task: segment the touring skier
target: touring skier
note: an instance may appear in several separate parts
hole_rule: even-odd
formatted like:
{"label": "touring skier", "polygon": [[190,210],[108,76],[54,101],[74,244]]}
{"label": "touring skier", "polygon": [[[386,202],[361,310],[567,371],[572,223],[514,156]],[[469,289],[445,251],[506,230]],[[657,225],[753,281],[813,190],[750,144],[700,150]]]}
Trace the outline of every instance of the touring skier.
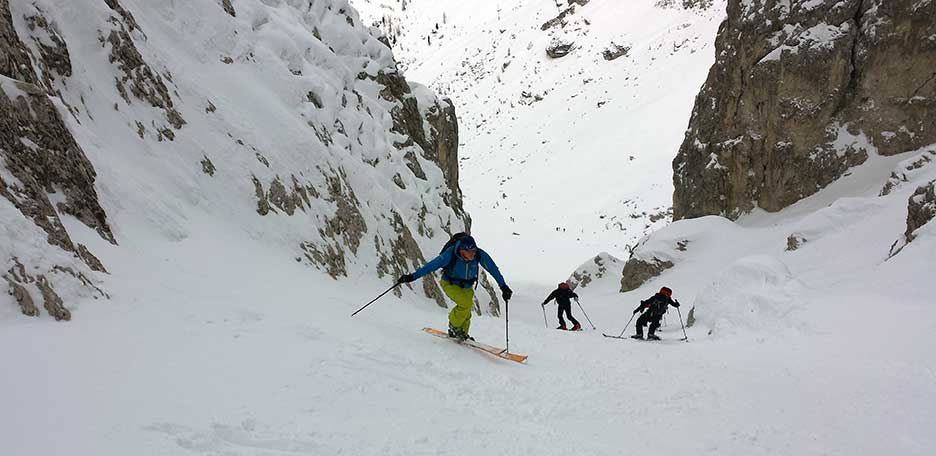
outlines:
{"label": "touring skier", "polygon": [[566,323],[563,316],[564,312],[573,325],[569,330],[576,331],[581,331],[581,324],[574,318],[571,312],[571,299],[577,299],[578,295],[572,291],[567,282],[558,283],[558,287],[543,301],[542,306],[544,306],[552,300],[555,299],[558,305],[558,318],[560,326],[555,329],[567,330]]}
{"label": "touring skier", "polygon": [[631,337],[635,339],[643,339],[643,327],[649,323],[649,327],[647,340],[661,340],[655,333],[660,325],[660,321],[667,310],[667,306],[671,305],[678,308],[680,304],[672,299],[672,290],[667,287],[662,287],[659,292],[648,299],[641,302],[639,306],[633,311],[634,315],[640,312],[644,313],[637,319],[636,326],[636,334]]}
{"label": "touring skier", "polygon": [[459,232],[448,241],[439,255],[412,273],[404,275],[398,279],[398,283],[410,283],[439,269],[443,270],[440,284],[443,291],[456,305],[449,313],[448,336],[462,340],[469,339],[474,340],[469,335],[473,303],[474,287],[478,279],[479,265],[483,267],[494,279],[498,285],[505,301],[509,301],[512,294],[496,264],[487,252],[478,248],[473,237]]}

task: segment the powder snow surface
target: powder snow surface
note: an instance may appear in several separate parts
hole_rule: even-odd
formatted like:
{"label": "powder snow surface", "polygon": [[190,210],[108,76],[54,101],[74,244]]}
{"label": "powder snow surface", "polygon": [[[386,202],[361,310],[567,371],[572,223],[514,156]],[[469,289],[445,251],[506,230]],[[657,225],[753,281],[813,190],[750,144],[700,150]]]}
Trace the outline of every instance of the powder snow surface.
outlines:
{"label": "powder snow surface", "polygon": [[[0,455],[92,455],[567,455],[572,454],[749,455],[932,455],[936,447],[936,364],[933,359],[936,293],[931,286],[936,237],[934,221],[920,228],[914,241],[890,259],[888,248],[904,234],[907,199],[918,186],[936,178],[936,166],[917,169],[887,196],[876,196],[892,171],[926,150],[890,157],[875,156],[830,187],[777,214],[754,213],[735,223],[715,217],[673,223],[641,241],[634,255],[672,260],[676,266],[637,290],[621,295],[614,280],[603,280],[577,292],[597,332],[574,310],[588,330],[578,333],[553,331],[555,306],[540,309],[541,300],[573,269],[564,259],[583,261],[602,249],[626,259],[602,234],[580,233],[597,247],[591,254],[569,242],[571,231],[600,229],[586,218],[599,207],[579,193],[583,188],[615,205],[620,197],[607,189],[659,183],[661,191],[644,193],[645,207],[667,203],[669,160],[682,137],[691,104],[689,87],[673,87],[661,72],[606,106],[621,114],[620,122],[571,127],[520,114],[508,127],[531,139],[539,129],[557,144],[574,138],[582,149],[552,148],[548,158],[519,163],[534,146],[501,149],[469,148],[464,173],[492,187],[471,193],[475,205],[493,204],[497,177],[518,176],[504,187],[510,198],[529,196],[517,236],[500,236],[489,227],[505,223],[507,210],[478,211],[476,223],[516,294],[509,307],[510,350],[531,356],[525,366],[500,360],[421,333],[422,326],[445,327],[445,313],[428,300],[388,295],[352,319],[348,315],[390,285],[365,272],[338,283],[289,259],[284,244],[265,239],[285,235],[277,224],[236,226],[208,211],[172,211],[186,201],[184,191],[146,180],[100,189],[120,227],[136,241],[112,248],[71,218],[64,221],[73,237],[89,246],[108,265],[111,300],[79,301],[80,314],[67,324],[21,316],[10,296],[0,294]],[[600,333],[620,334],[633,309],[662,285],[670,286],[683,307],[668,312],[659,343],[606,339]],[[604,142],[628,150],[643,150],[633,168],[621,166],[587,179],[573,164],[590,167],[587,152]],[[593,21],[635,16],[630,24],[652,24],[659,17],[681,23],[675,12],[594,0]],[[503,345],[505,318],[475,317],[471,331],[479,341]],[[164,210],[173,217],[133,220],[136,208],[116,206],[113,191],[144,191],[130,202]],[[596,79],[569,106],[570,112],[592,117],[605,90]],[[570,206],[559,235],[551,218],[538,229],[532,214],[556,214],[551,197]],[[563,112],[567,92],[543,100],[542,112]],[[706,69],[671,67],[672,78],[695,77],[700,84]],[[693,307],[696,321],[684,343],[680,322]],[[490,146],[499,133],[475,133],[464,140]],[[531,255],[542,245],[557,245],[557,259]],[[807,240],[796,251],[785,251],[791,233]],[[547,186],[527,188],[539,179],[556,188],[537,198]],[[99,171],[105,176],[119,172],[120,161]],[[630,125],[643,117],[655,119],[649,128]],[[634,52],[646,53],[648,42],[635,40]],[[485,17],[488,2],[477,2],[478,17]],[[285,134],[283,125],[256,137]],[[665,123],[660,110],[679,108]],[[207,206],[208,195],[186,196]],[[229,202],[244,213],[246,202]]]}

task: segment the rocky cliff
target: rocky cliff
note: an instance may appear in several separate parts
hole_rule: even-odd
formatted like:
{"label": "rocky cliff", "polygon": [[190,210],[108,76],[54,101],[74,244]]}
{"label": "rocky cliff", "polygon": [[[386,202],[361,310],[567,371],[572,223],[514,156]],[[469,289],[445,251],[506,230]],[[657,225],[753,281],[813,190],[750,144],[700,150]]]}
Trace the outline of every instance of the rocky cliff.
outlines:
{"label": "rocky cliff", "polygon": [[[410,270],[432,255],[451,233],[471,228],[458,185],[458,128],[454,105],[402,77],[381,33],[362,24],[347,0],[201,0],[176,4],[138,0],[0,0],[0,208],[5,230],[0,237],[0,260],[9,293],[27,315],[39,315],[35,302],[43,301],[48,313],[60,319],[70,319],[69,301],[106,296],[109,265],[91,250],[132,248],[143,252],[156,242],[180,242],[218,229],[245,234],[264,248],[284,252],[283,260],[303,263],[336,279],[369,275],[391,278]],[[428,279],[420,291],[445,306],[440,289]],[[499,311],[492,292],[477,305],[491,314]]]}
{"label": "rocky cliff", "polygon": [[778,0],[730,0],[716,42],[716,62],[696,100],[689,128],[674,163],[674,218],[679,219],[713,214],[734,217],[756,207],[775,212],[821,189],[872,154],[893,155],[936,143],[936,2],[929,0],[816,0],[805,2]]}

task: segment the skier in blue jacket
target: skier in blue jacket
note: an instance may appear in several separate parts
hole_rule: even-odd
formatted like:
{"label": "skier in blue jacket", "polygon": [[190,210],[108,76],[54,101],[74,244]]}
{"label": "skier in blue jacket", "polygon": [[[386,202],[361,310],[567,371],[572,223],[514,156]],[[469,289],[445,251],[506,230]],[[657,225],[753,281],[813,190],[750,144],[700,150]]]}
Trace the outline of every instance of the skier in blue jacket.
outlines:
{"label": "skier in blue jacket", "polygon": [[474,292],[473,288],[478,279],[479,264],[494,278],[501,290],[504,300],[508,301],[512,295],[512,290],[507,286],[503,277],[496,264],[487,252],[478,248],[473,238],[467,234],[453,239],[452,245],[444,249],[438,256],[410,274],[406,274],[398,279],[398,283],[410,283],[439,269],[443,270],[440,284],[445,294],[456,303],[449,315],[448,336],[461,339],[471,339],[468,334],[471,318]]}

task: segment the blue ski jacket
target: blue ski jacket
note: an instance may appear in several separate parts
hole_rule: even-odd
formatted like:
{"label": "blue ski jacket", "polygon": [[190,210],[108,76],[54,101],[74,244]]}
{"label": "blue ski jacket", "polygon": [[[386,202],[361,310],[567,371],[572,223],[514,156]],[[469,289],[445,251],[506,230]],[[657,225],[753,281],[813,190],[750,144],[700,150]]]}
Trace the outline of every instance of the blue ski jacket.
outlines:
{"label": "blue ski jacket", "polygon": [[414,278],[418,279],[443,267],[442,278],[452,284],[464,288],[471,288],[477,280],[479,265],[483,267],[495,280],[500,288],[506,287],[505,280],[492,258],[483,250],[479,248],[475,257],[472,261],[466,261],[456,253],[460,242],[445,250],[435,258],[416,270],[413,274]]}

